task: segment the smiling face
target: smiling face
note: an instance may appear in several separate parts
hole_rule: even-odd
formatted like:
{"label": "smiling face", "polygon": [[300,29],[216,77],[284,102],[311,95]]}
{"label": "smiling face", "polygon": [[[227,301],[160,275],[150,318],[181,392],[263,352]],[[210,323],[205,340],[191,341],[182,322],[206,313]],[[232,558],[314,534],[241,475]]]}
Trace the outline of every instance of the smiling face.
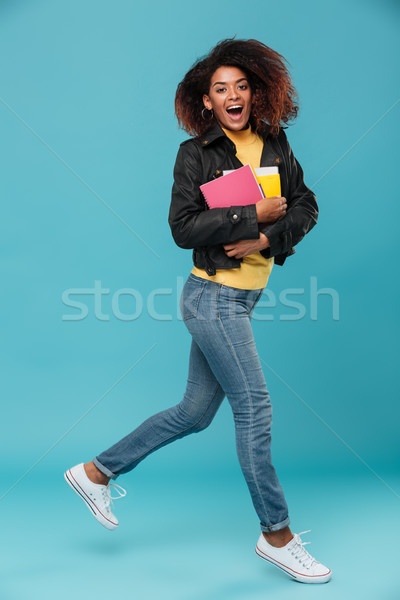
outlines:
{"label": "smiling face", "polygon": [[234,131],[238,131],[247,128],[252,106],[252,95],[249,83],[245,73],[237,67],[222,66],[215,71],[211,78],[209,93],[203,96],[203,102],[205,107],[209,110],[213,109],[215,118],[220,125],[226,129]]}

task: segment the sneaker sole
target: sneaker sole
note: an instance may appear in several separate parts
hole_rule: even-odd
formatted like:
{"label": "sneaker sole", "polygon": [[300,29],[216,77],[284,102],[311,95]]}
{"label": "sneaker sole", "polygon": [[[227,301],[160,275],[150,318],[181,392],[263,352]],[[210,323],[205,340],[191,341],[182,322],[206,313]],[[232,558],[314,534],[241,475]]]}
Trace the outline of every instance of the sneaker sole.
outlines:
{"label": "sneaker sole", "polygon": [[113,523],[106,518],[97,508],[95,504],[86,497],[83,491],[78,484],[74,478],[70,470],[64,473],[64,478],[67,483],[72,490],[82,499],[92,514],[100,524],[108,530],[112,530],[116,529],[119,525]]}
{"label": "sneaker sole", "polygon": [[326,583],[331,579],[331,571],[324,575],[308,576],[303,575],[294,571],[265,554],[256,546],[255,551],[258,557],[275,566],[284,572],[296,581],[303,583],[311,584]]}

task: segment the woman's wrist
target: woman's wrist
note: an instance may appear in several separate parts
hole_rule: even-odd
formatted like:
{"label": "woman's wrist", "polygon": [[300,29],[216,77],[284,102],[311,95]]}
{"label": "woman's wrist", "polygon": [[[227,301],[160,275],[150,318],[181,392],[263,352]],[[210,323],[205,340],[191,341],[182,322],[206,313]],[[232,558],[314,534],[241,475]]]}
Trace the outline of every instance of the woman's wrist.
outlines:
{"label": "woman's wrist", "polygon": [[269,240],[267,236],[261,232],[260,231],[260,236],[259,240],[260,246],[260,250],[263,250],[270,247],[270,245]]}

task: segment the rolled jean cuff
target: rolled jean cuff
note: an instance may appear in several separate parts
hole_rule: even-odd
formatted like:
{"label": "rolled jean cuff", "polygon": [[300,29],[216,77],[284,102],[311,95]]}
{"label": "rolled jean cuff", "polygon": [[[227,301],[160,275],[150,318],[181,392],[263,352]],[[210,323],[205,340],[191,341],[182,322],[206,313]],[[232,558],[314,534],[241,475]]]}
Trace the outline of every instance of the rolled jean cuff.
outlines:
{"label": "rolled jean cuff", "polygon": [[113,473],[106,467],[100,463],[97,459],[98,458],[94,458],[93,461],[94,465],[105,475],[110,478],[114,479],[118,476],[117,475]]}
{"label": "rolled jean cuff", "polygon": [[268,532],[273,531],[277,531],[284,528],[289,525],[290,521],[289,517],[288,517],[279,523],[269,526],[267,526],[262,523],[260,523],[261,531]]}

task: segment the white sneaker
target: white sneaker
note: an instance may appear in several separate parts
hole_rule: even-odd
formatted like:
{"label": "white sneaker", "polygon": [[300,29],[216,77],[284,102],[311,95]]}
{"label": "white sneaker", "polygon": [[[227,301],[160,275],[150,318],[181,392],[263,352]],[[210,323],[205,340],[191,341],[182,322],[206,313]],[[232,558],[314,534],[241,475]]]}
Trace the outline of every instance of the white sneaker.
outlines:
{"label": "white sneaker", "polygon": [[[96,519],[106,528],[113,531],[118,525],[118,520],[112,512],[110,506],[113,499],[118,499],[126,495],[126,491],[122,487],[112,483],[107,485],[95,484],[87,477],[83,462],[73,467],[64,473],[64,478],[69,485],[85,503]],[[111,487],[117,490],[118,496],[111,497]]]}
{"label": "white sneaker", "polygon": [[324,583],[329,581],[332,575],[331,570],[316,560],[305,550],[304,545],[311,542],[302,542],[300,536],[308,530],[295,535],[285,547],[277,548],[269,544],[262,533],[259,539],[255,551],[258,556],[274,565],[282,570],[297,581],[305,583]]}

